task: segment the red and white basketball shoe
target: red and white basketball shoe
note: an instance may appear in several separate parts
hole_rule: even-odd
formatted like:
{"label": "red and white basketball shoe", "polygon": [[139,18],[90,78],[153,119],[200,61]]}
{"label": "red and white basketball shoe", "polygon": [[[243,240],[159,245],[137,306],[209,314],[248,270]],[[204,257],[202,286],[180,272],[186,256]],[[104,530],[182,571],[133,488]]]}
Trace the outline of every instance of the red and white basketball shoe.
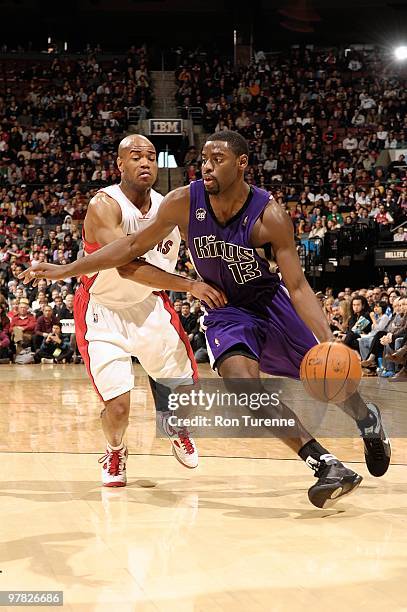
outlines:
{"label": "red and white basketball shoe", "polygon": [[197,467],[199,458],[197,449],[194,441],[186,427],[175,427],[169,424],[168,420],[170,416],[173,416],[173,412],[167,412],[159,414],[160,418],[159,421],[161,428],[170,440],[174,457],[185,467],[192,469]]}
{"label": "red and white basketball shoe", "polygon": [[126,472],[126,465],[128,454],[127,447],[123,445],[119,450],[113,450],[108,443],[107,446],[106,453],[98,460],[102,465],[102,485],[108,487],[121,487],[126,486],[127,481]]}

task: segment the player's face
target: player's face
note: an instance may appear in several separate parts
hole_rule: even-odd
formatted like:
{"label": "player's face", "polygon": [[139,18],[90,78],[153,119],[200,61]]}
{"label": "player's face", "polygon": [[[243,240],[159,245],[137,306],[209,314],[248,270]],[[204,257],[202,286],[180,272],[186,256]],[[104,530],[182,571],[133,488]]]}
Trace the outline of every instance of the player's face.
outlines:
{"label": "player's face", "polygon": [[237,156],[225,141],[208,141],[204,146],[202,152],[202,173],[205,190],[212,195],[218,195],[227,189],[237,180],[242,178],[248,161],[246,155]]}
{"label": "player's face", "polygon": [[118,166],[124,180],[131,185],[137,190],[144,190],[152,187],[156,180],[158,171],[156,151],[152,145],[134,145],[125,150],[122,157],[118,158]]}

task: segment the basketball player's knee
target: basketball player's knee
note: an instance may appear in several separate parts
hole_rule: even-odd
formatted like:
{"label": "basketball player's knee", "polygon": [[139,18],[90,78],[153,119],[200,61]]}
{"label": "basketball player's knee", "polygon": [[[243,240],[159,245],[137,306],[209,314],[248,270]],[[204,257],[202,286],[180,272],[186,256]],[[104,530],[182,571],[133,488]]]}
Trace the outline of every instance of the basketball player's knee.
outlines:
{"label": "basketball player's knee", "polygon": [[258,377],[258,373],[257,362],[253,362],[253,366],[251,362],[241,363],[233,362],[230,358],[220,365],[219,371],[220,375],[224,378],[225,384],[228,384],[226,379],[247,379],[249,380]]}
{"label": "basketball player's knee", "polygon": [[127,398],[118,397],[111,400],[105,402],[105,414],[111,419],[122,422],[128,420],[130,407],[129,402]]}

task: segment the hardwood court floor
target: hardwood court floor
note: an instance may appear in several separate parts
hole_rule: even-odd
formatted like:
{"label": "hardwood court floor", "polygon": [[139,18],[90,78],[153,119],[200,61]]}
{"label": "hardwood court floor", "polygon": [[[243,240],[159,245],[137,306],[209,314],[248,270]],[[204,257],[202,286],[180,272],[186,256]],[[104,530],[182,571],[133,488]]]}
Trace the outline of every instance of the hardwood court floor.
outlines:
{"label": "hardwood court floor", "polygon": [[[313,481],[309,470],[275,439],[198,439],[201,458],[198,470],[186,470],[171,457],[168,441],[154,439],[154,409],[144,374],[136,367],[137,387],[132,396],[132,415],[129,433],[128,487],[117,491],[100,487],[97,459],[104,447],[98,417],[100,406],[82,366],[34,366],[0,366],[1,393],[0,398],[0,590],[64,590],[64,610],[87,612],[99,611],[226,612],[278,611],[407,610],[406,596],[407,566],[407,446],[405,438],[393,438],[394,462],[385,478],[372,479],[364,466],[360,441],[351,437],[329,440],[329,448],[365,477],[360,489],[333,509],[319,510],[309,504],[306,491]],[[364,396],[377,400],[394,432],[405,432],[403,412],[406,408],[406,385],[371,379],[363,382]],[[210,377],[208,367],[200,369]]]}

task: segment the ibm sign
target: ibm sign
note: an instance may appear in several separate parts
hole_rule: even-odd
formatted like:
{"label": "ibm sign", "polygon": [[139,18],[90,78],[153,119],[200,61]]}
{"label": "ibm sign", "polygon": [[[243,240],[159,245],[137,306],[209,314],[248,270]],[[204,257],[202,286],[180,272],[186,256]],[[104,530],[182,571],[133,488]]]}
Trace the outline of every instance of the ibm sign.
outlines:
{"label": "ibm sign", "polygon": [[149,135],[152,136],[169,136],[167,135],[181,136],[183,128],[183,119],[149,119]]}

